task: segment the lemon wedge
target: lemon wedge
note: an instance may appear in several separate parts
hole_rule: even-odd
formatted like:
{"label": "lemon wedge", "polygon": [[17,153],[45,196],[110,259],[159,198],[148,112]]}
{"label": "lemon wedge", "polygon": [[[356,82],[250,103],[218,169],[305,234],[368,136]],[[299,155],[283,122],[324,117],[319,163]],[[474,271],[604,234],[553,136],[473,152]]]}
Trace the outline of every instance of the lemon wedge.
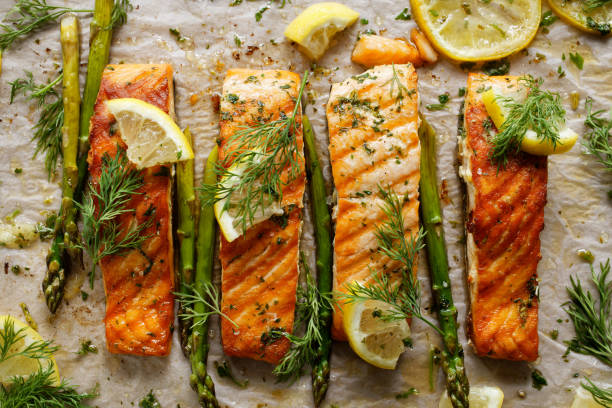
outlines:
{"label": "lemon wedge", "polygon": [[115,118],[122,138],[127,146],[127,158],[139,168],[152,167],[161,164],[193,159],[194,155],[189,141],[178,126],[169,115],[155,106],[138,99],[130,98],[120,98],[106,101],[106,107]]}
{"label": "lemon wedge", "polygon": [[590,9],[585,9],[585,2],[561,0],[548,0],[548,3],[552,10],[563,20],[569,24],[583,31],[605,36],[611,34],[612,20],[612,3],[609,2],[603,5]]}
{"label": "lemon wedge", "polygon": [[15,355],[22,352],[35,343],[44,341],[38,333],[25,323],[11,316],[5,315],[0,316],[0,345],[5,346],[1,343],[8,337],[12,337],[16,340],[11,348],[10,348],[4,361],[0,362],[0,383],[5,386],[11,383],[10,379],[14,377],[27,377],[37,372],[42,368],[46,368],[51,365],[53,372],[53,380],[55,385],[60,385],[60,380],[59,371],[55,360],[53,356],[44,356],[40,358],[31,358],[25,355]]}
{"label": "lemon wedge", "polygon": [[343,312],[343,325],[351,347],[355,353],[365,361],[377,367],[385,369],[394,369],[400,356],[406,348],[405,342],[410,339],[410,328],[406,320],[385,321],[380,318],[380,314],[392,309],[389,305],[380,301],[369,300],[369,301],[349,303],[342,306]]}
{"label": "lemon wedge", "polygon": [[298,48],[311,59],[316,60],[322,57],[329,46],[332,38],[335,34],[345,29],[356,22],[359,16],[358,13],[344,5],[332,2],[324,2],[320,3],[316,3],[308,7],[287,26],[284,33],[288,39],[298,44]]}
{"label": "lemon wedge", "polygon": [[[470,408],[501,408],[504,397],[503,391],[499,387],[493,386],[472,386],[468,396]],[[452,408],[452,405],[447,393],[445,392],[439,402],[439,408]]]}
{"label": "lemon wedge", "polygon": [[[559,139],[554,146],[550,141],[540,139],[537,133],[531,130],[526,132],[521,143],[521,150],[534,155],[544,155],[559,154],[567,152],[574,146],[578,138],[578,134],[572,130],[565,126],[559,132]],[[494,87],[482,93],[482,99],[486,109],[497,129],[501,129],[509,112],[508,110],[500,100],[501,97],[510,97],[519,102],[525,99],[526,93],[522,87],[522,91],[510,90],[508,88]]]}
{"label": "lemon wedge", "polygon": [[[221,192],[216,196],[217,200],[214,205],[214,213],[220,228],[225,238],[228,242],[232,242],[243,234],[243,224],[244,214],[240,214],[240,207],[236,204],[243,199],[245,193],[237,188],[230,197],[224,197]],[[271,195],[263,199],[265,204],[255,210],[251,222],[246,223],[247,228],[266,220],[274,215],[282,215],[284,212],[280,205],[280,202]],[[244,163],[234,163],[228,169],[228,174],[219,181],[221,191],[226,190],[238,184],[243,174],[246,167]],[[253,188],[258,187],[255,181]]]}
{"label": "lemon wedge", "polygon": [[528,46],[537,33],[541,16],[541,2],[533,0],[492,0],[488,1],[476,0],[467,0],[459,2],[452,0],[410,0],[412,12],[416,22],[439,52],[451,59],[459,61],[482,61],[498,59],[515,53]]}

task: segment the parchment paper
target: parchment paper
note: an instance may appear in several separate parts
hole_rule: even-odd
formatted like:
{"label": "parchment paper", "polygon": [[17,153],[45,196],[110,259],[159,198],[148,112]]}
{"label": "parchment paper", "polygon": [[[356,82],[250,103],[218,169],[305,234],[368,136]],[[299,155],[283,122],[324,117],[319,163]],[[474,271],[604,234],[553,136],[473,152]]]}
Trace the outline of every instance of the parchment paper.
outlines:
{"label": "parchment paper", "polygon": [[[589,266],[576,255],[577,248],[591,249],[598,263],[612,255],[612,242],[608,239],[612,223],[611,202],[606,196],[612,181],[592,157],[583,155],[581,146],[576,145],[570,153],[549,158],[548,201],[542,238],[542,259],[539,266],[540,286],[540,358],[535,365],[549,382],[540,392],[531,387],[530,365],[475,357],[465,337],[466,294],[463,246],[463,191],[456,172],[457,115],[461,99],[456,92],[466,84],[466,73],[443,59],[434,67],[418,69],[422,110],[439,135],[438,171],[449,197],[443,203],[454,299],[457,304],[468,373],[472,385],[498,385],[505,391],[504,407],[569,407],[580,378],[589,374],[594,381],[611,383],[611,370],[589,356],[572,354],[563,362],[564,342],[573,336],[573,328],[561,308],[570,274],[577,274],[588,286]],[[128,24],[115,33],[110,62],[170,62],[175,69],[176,111],[179,126],[191,128],[195,141],[197,179],[201,178],[204,161],[218,134],[218,116],[213,110],[212,95],[219,92],[226,68],[239,67],[290,69],[301,73],[311,64],[282,36],[286,24],[313,1],[294,1],[280,9],[279,4],[254,1],[228,8],[229,0],[135,0]],[[30,268],[19,275],[0,273],[0,313],[22,317],[18,302],[27,302],[44,338],[54,339],[62,349],[56,356],[62,374],[86,391],[99,382],[100,396],[92,402],[99,407],[133,406],[152,388],[164,407],[197,408],[197,400],[188,383],[190,370],[175,338],[171,356],[164,358],[112,355],[106,351],[104,337],[104,295],[99,274],[91,291],[81,270],[69,277],[66,300],[55,317],[49,315],[40,288],[49,242],[37,242],[24,249],[0,248],[0,263]],[[61,62],[59,27],[53,26],[14,46],[4,54],[0,88],[0,213],[1,219],[20,208],[16,223],[34,224],[59,207],[59,176],[48,183],[41,159],[30,161],[34,150],[31,127],[39,116],[22,97],[9,106],[9,82],[23,75],[23,69],[31,70],[39,82],[52,78]],[[560,92],[568,112],[569,126],[583,134],[584,98],[592,95],[596,109],[612,106],[612,42],[585,35],[557,20],[546,34],[540,33],[527,51],[511,58],[511,74],[528,74],[544,77],[546,87]],[[417,320],[413,322],[414,348],[403,355],[396,371],[383,371],[361,361],[345,343],[333,343],[331,384],[324,407],[435,407],[444,386],[438,374],[434,392],[429,391],[427,360],[430,343],[439,344],[439,337]],[[310,80],[308,113],[316,131],[318,151],[329,179],[325,110],[330,84],[364,71],[350,62],[350,53],[359,31],[370,28],[391,37],[407,37],[415,22],[393,19],[409,4],[386,0],[349,0],[344,2],[370,21],[366,26],[358,23],[340,35],[317,66],[322,67]],[[312,407],[309,374],[292,385],[276,384],[268,364],[240,359],[229,359],[237,376],[250,380],[245,391],[217,376],[213,362],[224,360],[216,318],[211,326],[209,366],[221,405],[231,407]],[[447,90],[452,97],[447,109],[434,113],[423,108]],[[84,80],[90,17],[81,18],[83,76]],[[309,211],[305,213],[303,249],[312,256],[313,242]],[[91,339],[100,352],[82,357],[75,354],[82,339]],[[430,286],[424,260],[419,269],[426,308],[430,303]],[[582,72],[561,56],[577,51],[586,59]],[[569,109],[569,92],[580,92],[580,109]],[[420,394],[397,401],[395,395],[416,386]],[[168,31],[175,27],[190,40],[179,43]],[[254,13],[266,4],[270,7],[257,24]],[[14,2],[0,0],[0,12],[3,16]],[[560,330],[556,341],[548,335],[554,329]],[[82,301],[79,290],[89,292],[89,299]],[[558,79],[559,65],[567,74]],[[517,396],[519,389],[526,393],[524,400]],[[71,1],[69,5],[94,3]],[[543,55],[536,63],[536,53]]]}

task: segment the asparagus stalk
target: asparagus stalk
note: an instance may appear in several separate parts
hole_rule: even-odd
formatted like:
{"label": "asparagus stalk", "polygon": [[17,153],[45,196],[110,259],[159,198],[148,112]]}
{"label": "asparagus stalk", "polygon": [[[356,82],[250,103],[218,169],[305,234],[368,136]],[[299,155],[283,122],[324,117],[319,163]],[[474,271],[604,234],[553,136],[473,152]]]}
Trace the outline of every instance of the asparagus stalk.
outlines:
{"label": "asparagus stalk", "polygon": [[55,236],[47,258],[47,272],[43,280],[42,288],[49,309],[53,314],[62,300],[68,261],[66,253],[70,254],[75,251],[75,244],[78,239],[78,231],[76,223],[76,209],[73,203],[73,195],[75,186],[77,182],[77,157],[80,107],[79,72],[80,52],[79,29],[78,19],[73,15],[68,15],[62,19],[60,26],[60,38],[63,56],[63,101],[64,121],[62,129],[62,151],[63,163],[62,200],[59,215],[56,219]]}
{"label": "asparagus stalk", "polygon": [[93,19],[90,25],[90,50],[88,60],[88,67],[87,74],[81,107],[81,113],[79,130],[78,155],[78,179],[74,196],[75,201],[80,202],[81,200],[87,177],[88,166],[87,161],[87,157],[89,149],[89,132],[90,122],[101,81],[103,71],[108,62],[112,35],[111,19],[113,7],[113,0],[96,0],[95,5]]}
{"label": "asparagus stalk", "polygon": [[[178,224],[177,233],[179,245],[179,291],[183,294],[190,294],[194,276],[195,247],[194,246],[195,241],[196,199],[194,191],[194,159],[182,161],[177,164],[177,180]],[[179,319],[179,331],[182,349],[185,355],[189,356],[189,338],[191,330],[191,319],[184,317]],[[183,302],[179,302],[179,316],[184,315],[185,309]],[[191,144],[192,139],[189,127],[183,132]]]}
{"label": "asparagus stalk", "polygon": [[421,146],[421,157],[420,161],[421,175],[420,184],[421,220],[426,233],[425,238],[428,262],[432,281],[432,291],[437,307],[440,328],[444,334],[443,338],[442,365],[446,378],[446,387],[448,395],[454,408],[465,408],[469,407],[468,397],[469,393],[469,385],[464,363],[464,353],[457,334],[457,311],[453,302],[442,220],[442,214],[440,205],[437,185],[436,162],[436,133],[422,116],[422,123],[419,129],[419,135]]}
{"label": "asparagus stalk", "polygon": [[[206,305],[200,301],[193,305],[194,315],[191,338],[190,360],[192,371],[190,378],[191,387],[198,393],[201,406],[207,408],[217,408],[219,405],[215,396],[214,384],[207,371],[207,358],[209,349],[208,336],[208,321],[204,314],[208,311]],[[196,244],[197,259],[194,280],[194,290],[203,295],[206,293],[206,286],[212,284],[212,276],[216,234],[216,223],[213,206],[201,206],[200,211]],[[214,185],[217,181],[215,169],[219,151],[215,145],[207,160],[204,175],[204,184]]]}
{"label": "asparagus stalk", "polygon": [[[304,135],[304,141],[306,149],[306,168],[309,178],[309,186],[311,195],[315,233],[316,251],[317,284],[319,292],[324,295],[330,293],[332,289],[332,243],[331,218],[327,202],[327,195],[325,182],[315,146],[313,129],[307,116],[303,115],[302,120]],[[319,407],[325,396],[329,385],[331,345],[331,311],[327,302],[323,302],[324,309],[321,313],[322,327],[322,341],[318,350],[317,357],[312,367],[312,387],[315,407]]]}

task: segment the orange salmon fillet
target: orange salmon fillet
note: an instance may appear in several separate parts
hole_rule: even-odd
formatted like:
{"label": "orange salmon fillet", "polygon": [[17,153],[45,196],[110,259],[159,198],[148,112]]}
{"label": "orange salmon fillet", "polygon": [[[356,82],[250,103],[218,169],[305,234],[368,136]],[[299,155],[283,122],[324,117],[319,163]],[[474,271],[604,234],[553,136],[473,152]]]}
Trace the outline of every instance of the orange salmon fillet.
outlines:
{"label": "orange salmon fillet", "polygon": [[394,64],[405,64],[410,63],[416,66],[421,66],[423,62],[417,48],[412,45],[403,39],[393,39],[376,35],[361,35],[356,44],[351,57],[352,61],[368,68],[379,65]]}
{"label": "orange salmon fillet", "polygon": [[[290,333],[293,329],[298,273],[299,238],[301,230],[305,180],[300,111],[298,115],[299,132],[295,135],[298,146],[300,171],[298,176],[283,187],[282,206],[284,214],[254,225],[242,236],[230,243],[221,235],[220,259],[222,266],[222,311],[240,327],[236,327],[225,319],[221,319],[222,339],[224,350],[227,355],[250,358],[276,364],[285,354],[291,345],[285,337],[278,338],[269,335],[271,329],[282,329]],[[299,91],[300,77],[292,71],[233,69],[228,71],[223,86],[223,95],[220,106],[221,113],[220,132],[220,156],[224,157],[231,149],[226,142],[236,131],[244,127],[278,119],[281,113],[288,116],[292,114]],[[285,181],[289,181],[287,168],[282,176]]]}
{"label": "orange salmon fillet", "polygon": [[[392,189],[399,197],[407,197],[403,205],[406,237],[418,233],[418,187],[420,176],[420,147],[417,130],[419,125],[418,110],[417,75],[412,64],[379,66],[332,86],[327,111],[330,144],[329,148],[333,177],[337,193],[337,205],[335,209],[334,280],[334,290],[346,292],[346,285],[354,281],[366,282],[371,280],[372,273],[384,271],[391,274],[392,279],[397,275],[399,264],[380,253],[375,235],[376,226],[386,222],[387,218],[381,208],[384,202],[378,195],[378,186]],[[346,340],[342,322],[342,310],[336,307],[333,318],[332,335],[335,340]]]}
{"label": "orange salmon fillet", "polygon": [[[135,223],[140,224],[152,217],[152,225],[142,233],[151,236],[139,249],[105,257],[100,261],[106,295],[106,338],[108,350],[113,353],[162,356],[170,353],[174,300],[172,292],[174,285],[174,269],[171,212],[171,177],[170,166],[157,166],[143,170],[144,184],[137,195],[133,196],[127,206],[135,211],[120,216],[119,223],[125,230]],[[173,75],[171,66],[164,64],[122,64],[107,66],[103,73],[101,84],[90,126],[89,170],[93,183],[97,184],[100,177],[102,158],[105,154],[115,157],[119,144],[125,151],[127,147],[114,123],[115,119],[107,110],[104,101],[117,98],[137,98],[154,105],[173,116],[174,111],[173,98]]]}
{"label": "orange salmon fillet", "polygon": [[538,294],[537,268],[540,258],[540,233],[544,226],[544,210],[547,192],[547,157],[535,156],[523,152],[510,156],[506,167],[498,169],[498,165],[490,160],[492,147],[488,140],[488,133],[497,131],[485,108],[480,95],[488,86],[505,87],[518,87],[518,77],[489,77],[478,74],[469,74],[464,118],[465,136],[459,141],[462,159],[460,174],[466,183],[468,195],[466,216],[468,285],[470,289],[471,312],[468,321],[468,332],[477,354],[499,359],[533,361],[538,357]]}

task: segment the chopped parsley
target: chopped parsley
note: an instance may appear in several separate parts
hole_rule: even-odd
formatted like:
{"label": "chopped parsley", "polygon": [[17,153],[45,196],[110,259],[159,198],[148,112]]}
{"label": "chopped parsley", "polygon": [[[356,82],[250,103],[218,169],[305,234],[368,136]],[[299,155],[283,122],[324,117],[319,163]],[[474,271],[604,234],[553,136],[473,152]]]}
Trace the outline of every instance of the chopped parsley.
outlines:
{"label": "chopped parsley", "polygon": [[582,56],[577,52],[573,54],[570,51],[569,56],[569,58],[572,63],[580,70],[582,70],[584,65],[584,60]]}
{"label": "chopped parsley", "polygon": [[405,20],[403,21],[409,20],[411,19],[411,15],[408,8],[404,8],[395,18],[395,20]]}

